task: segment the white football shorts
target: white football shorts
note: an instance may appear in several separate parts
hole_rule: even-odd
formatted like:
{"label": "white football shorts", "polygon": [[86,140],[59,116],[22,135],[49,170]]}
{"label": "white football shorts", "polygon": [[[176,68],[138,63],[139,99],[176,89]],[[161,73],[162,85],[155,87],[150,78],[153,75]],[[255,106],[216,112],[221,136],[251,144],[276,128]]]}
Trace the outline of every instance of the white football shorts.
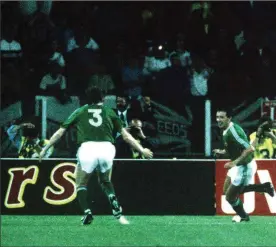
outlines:
{"label": "white football shorts", "polygon": [[231,178],[231,183],[236,186],[246,185],[251,184],[253,183],[253,179],[255,174],[257,170],[257,165],[255,160],[252,160],[251,162],[246,165],[242,166],[236,166],[228,170],[227,175],[228,176]]}
{"label": "white football shorts", "polygon": [[91,173],[97,168],[103,173],[112,168],[113,162],[113,160],[115,156],[115,147],[112,143],[108,142],[96,142],[91,141],[83,143],[82,143],[78,150],[77,155],[78,162],[81,166],[82,170],[86,172],[87,173]]}

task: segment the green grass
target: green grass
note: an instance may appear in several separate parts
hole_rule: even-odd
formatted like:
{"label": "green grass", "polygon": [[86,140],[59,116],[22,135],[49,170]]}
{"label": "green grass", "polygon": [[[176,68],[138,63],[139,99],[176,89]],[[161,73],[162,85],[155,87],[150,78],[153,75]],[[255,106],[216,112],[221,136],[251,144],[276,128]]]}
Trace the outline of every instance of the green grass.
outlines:
{"label": "green grass", "polygon": [[118,221],[111,216],[95,216],[95,219],[91,225],[83,226],[80,223],[80,216],[6,216],[1,215],[1,246],[276,246],[276,217],[251,216],[251,222],[231,223],[231,216],[131,216],[127,217],[131,223],[130,225],[120,225]]}

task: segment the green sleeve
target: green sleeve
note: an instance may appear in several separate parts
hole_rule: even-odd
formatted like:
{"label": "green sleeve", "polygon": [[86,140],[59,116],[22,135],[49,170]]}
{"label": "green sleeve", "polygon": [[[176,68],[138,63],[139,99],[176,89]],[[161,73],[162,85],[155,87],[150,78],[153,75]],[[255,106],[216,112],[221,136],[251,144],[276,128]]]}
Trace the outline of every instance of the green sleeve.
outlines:
{"label": "green sleeve", "polygon": [[110,117],[114,126],[114,131],[121,133],[123,126],[122,120],[120,119],[112,109],[110,109],[109,112]]}
{"label": "green sleeve", "polygon": [[248,140],[246,135],[242,129],[236,128],[231,128],[230,130],[232,135],[231,136],[232,141],[238,146],[242,149],[246,149],[250,147],[250,144]]}
{"label": "green sleeve", "polygon": [[66,120],[61,124],[61,128],[65,128],[66,129],[73,125],[77,122],[78,118],[82,111],[83,111],[84,107],[80,107],[82,108],[79,108],[72,113],[67,119],[68,120]]}

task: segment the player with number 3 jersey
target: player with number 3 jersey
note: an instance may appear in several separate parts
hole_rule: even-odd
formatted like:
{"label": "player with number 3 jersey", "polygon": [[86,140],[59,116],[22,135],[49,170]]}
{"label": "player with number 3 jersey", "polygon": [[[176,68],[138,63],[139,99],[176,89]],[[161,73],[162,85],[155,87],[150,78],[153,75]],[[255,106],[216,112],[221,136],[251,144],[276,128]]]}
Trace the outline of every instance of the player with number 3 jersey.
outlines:
{"label": "player with number 3 jersey", "polygon": [[71,114],[71,116],[60,126],[66,129],[72,125],[75,125],[77,130],[77,143],[80,144],[88,141],[103,142],[109,142],[114,143],[113,131],[121,132],[122,126],[121,120],[119,118],[112,109],[102,105],[104,104],[102,103],[91,105],[85,105],[81,107]]}
{"label": "player with number 3 jersey", "polygon": [[50,139],[48,144],[43,149],[40,154],[40,162],[47,150],[59,140],[70,126],[76,126],[77,132],[77,142],[79,146],[77,154],[78,164],[76,170],[76,190],[80,206],[84,213],[81,224],[86,225],[91,223],[93,219],[92,213],[87,200],[87,186],[90,176],[94,170],[98,175],[98,180],[110,203],[114,217],[122,224],[129,224],[128,220],[122,215],[122,209],[115,194],[115,190],[111,181],[111,177],[113,162],[115,155],[115,150],[113,134],[119,132],[127,143],[147,158],[152,158],[153,154],[150,150],[142,147],[124,128],[120,119],[111,108],[109,108],[103,105],[103,96],[100,90],[95,87],[91,87],[86,91],[89,104],[83,106],[73,112],[69,117],[54,134]]}

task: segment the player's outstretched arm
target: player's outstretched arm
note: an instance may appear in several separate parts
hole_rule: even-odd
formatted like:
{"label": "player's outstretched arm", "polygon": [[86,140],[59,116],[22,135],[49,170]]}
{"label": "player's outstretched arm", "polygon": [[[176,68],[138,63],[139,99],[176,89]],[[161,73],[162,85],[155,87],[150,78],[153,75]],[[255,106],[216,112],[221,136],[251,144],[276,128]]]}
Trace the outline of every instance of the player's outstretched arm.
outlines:
{"label": "player's outstretched arm", "polygon": [[49,141],[49,142],[42,150],[39,155],[39,160],[41,163],[41,160],[45,155],[48,149],[51,147],[62,137],[66,130],[65,128],[59,128],[52,136]]}
{"label": "player's outstretched arm", "polygon": [[121,132],[121,134],[124,140],[125,141],[130,145],[136,150],[149,159],[153,157],[153,152],[150,150],[146,148],[143,148],[133,137],[130,133],[129,134],[125,128],[123,128]]}

